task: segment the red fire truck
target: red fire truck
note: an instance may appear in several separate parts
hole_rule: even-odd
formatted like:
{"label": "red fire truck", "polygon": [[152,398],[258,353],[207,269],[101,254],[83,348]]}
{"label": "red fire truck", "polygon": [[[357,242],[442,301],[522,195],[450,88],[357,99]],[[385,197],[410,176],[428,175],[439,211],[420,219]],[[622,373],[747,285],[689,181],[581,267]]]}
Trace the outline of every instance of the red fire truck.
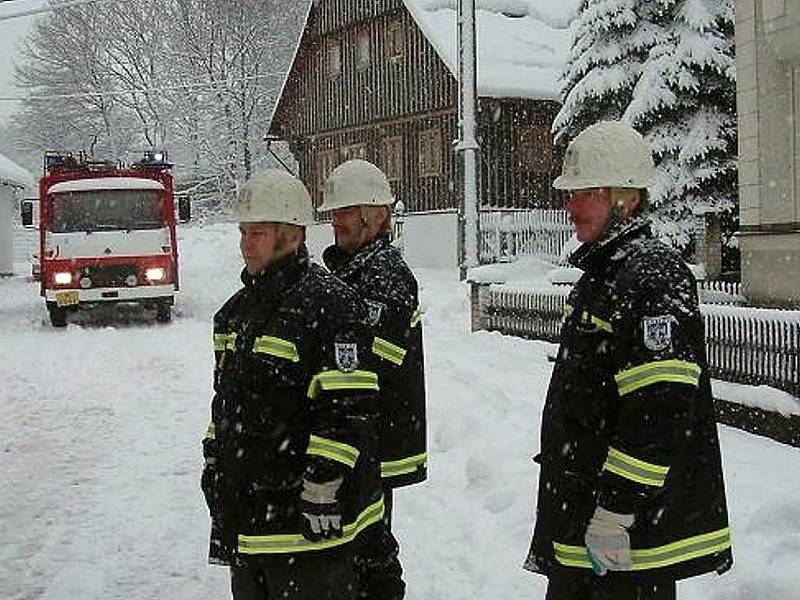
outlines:
{"label": "red fire truck", "polygon": [[[151,151],[145,153],[144,159],[129,166],[109,162],[88,160],[81,155],[47,152],[45,156],[44,174],[39,183],[39,253],[41,294],[45,299],[52,326],[66,327],[68,312],[103,303],[138,303],[155,312],[158,322],[169,322],[175,295],[179,288],[175,206],[171,168],[164,153]],[[23,202],[23,224],[32,224],[33,206]],[[188,203],[181,202],[180,220],[189,220]]]}

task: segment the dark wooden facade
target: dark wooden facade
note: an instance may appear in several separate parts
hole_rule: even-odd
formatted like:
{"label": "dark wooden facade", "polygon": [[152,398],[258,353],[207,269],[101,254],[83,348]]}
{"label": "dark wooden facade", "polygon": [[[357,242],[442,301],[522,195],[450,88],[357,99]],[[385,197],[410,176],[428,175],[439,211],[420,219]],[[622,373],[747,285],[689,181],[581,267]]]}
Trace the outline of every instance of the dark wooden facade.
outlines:
{"label": "dark wooden facade", "polygon": [[[457,107],[458,83],[400,0],[324,0],[314,3],[270,126],[270,133],[287,141],[300,166],[300,175],[319,205],[323,181],[334,167],[348,158],[363,158],[379,165],[390,178],[396,197],[403,201],[409,212],[453,209],[457,204],[461,187],[460,162],[453,146],[458,137]],[[481,196],[483,205],[513,208],[548,206],[550,202],[550,189],[555,161],[549,129],[558,107],[554,102],[519,99],[480,98],[479,105],[479,137],[481,144]]]}

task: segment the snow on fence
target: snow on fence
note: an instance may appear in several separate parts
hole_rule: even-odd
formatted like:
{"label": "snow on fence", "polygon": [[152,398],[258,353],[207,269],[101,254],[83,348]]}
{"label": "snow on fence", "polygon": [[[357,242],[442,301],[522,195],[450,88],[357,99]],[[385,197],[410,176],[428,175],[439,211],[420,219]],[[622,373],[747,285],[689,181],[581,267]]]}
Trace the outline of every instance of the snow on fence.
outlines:
{"label": "snow on fence", "polygon": [[713,304],[745,304],[747,301],[742,292],[741,284],[736,282],[716,281],[698,281],[698,291],[701,302]]}
{"label": "snow on fence", "polygon": [[[800,397],[800,310],[772,310],[747,307],[700,304],[705,323],[708,358],[712,377],[733,382],[754,385],[770,385]],[[526,290],[500,284],[484,284],[472,282],[472,330],[490,330],[523,337],[557,342],[561,320],[569,288],[550,290]]]}
{"label": "snow on fence", "polygon": [[529,210],[483,211],[479,212],[480,224],[480,245],[479,252],[481,264],[507,260],[521,256],[534,256],[555,264],[560,264],[562,250],[572,235],[572,228],[565,210],[533,209]]}

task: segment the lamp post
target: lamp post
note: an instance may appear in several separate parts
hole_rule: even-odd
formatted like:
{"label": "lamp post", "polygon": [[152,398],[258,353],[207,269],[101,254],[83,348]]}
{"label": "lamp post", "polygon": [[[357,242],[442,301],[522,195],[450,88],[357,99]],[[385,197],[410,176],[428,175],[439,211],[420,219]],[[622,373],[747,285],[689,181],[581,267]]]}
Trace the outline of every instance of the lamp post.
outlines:
{"label": "lamp post", "polygon": [[459,216],[461,247],[459,255],[461,280],[465,278],[467,269],[479,265],[478,246],[479,230],[478,209],[479,205],[478,164],[478,153],[479,147],[476,136],[477,89],[476,46],[476,25],[475,0],[459,0],[458,11],[459,102],[459,124],[460,138],[456,149],[463,154],[464,177],[464,187]]}

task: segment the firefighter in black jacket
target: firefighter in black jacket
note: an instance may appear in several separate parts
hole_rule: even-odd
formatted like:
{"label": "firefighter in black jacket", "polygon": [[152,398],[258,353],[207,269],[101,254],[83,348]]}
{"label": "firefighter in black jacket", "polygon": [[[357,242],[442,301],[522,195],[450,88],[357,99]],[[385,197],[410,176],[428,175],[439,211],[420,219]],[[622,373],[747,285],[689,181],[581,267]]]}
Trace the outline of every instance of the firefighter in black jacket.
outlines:
{"label": "firefighter in black jacket", "polygon": [[373,328],[372,361],[380,383],[380,457],[386,510],[383,531],[375,528],[355,557],[360,597],[375,600],[398,600],[404,597],[405,586],[398,556],[398,544],[391,531],[392,489],[425,481],[427,468],[424,369],[421,314],[419,306],[417,282],[399,252],[390,242],[391,226],[390,205],[395,201],[387,178],[377,167],[363,160],[350,160],[338,166],[326,181],[322,211],[331,211],[336,243],[325,250],[323,260],[330,270],[367,302],[368,321]]}
{"label": "firefighter in black jacket", "polygon": [[363,367],[373,339],[365,325],[364,303],[349,288],[316,265],[311,265],[304,242],[305,226],[313,222],[311,199],[300,181],[284,172],[272,171],[249,179],[236,200],[235,213],[241,236],[240,247],[246,266],[241,276],[244,285],[217,313],[214,320],[215,370],[211,422],[203,444],[206,463],[201,482],[212,517],[210,562],[230,565],[232,593],[235,600],[274,598],[348,600],[354,598],[353,545],[371,528],[380,527],[383,509],[377,454],[378,374]]}
{"label": "firefighter in black jacket", "polygon": [[713,571],[721,573],[731,567],[732,555],[719,443],[714,417],[702,322],[693,276],[677,253],[654,239],[642,211],[647,189],[656,176],[651,154],[641,135],[621,122],[604,122],[591,126],[574,139],[566,151],[563,173],[553,185],[571,191],[567,209],[582,245],[569,259],[584,272],[570,295],[561,333],[561,341],[542,417],[538,498],[534,534],[525,568],[548,576],[547,600],[674,600],[677,580]]}

